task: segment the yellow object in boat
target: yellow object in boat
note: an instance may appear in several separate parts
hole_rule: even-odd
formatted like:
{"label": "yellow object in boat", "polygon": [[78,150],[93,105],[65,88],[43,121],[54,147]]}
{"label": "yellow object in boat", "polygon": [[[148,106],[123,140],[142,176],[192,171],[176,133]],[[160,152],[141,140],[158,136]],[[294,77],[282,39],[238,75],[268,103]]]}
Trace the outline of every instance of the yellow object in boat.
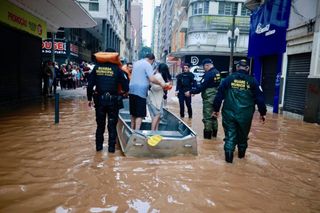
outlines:
{"label": "yellow object in boat", "polygon": [[156,146],[160,141],[161,143],[162,137],[163,136],[158,135],[154,135],[150,137],[147,142],[148,142],[148,145],[152,146]]}

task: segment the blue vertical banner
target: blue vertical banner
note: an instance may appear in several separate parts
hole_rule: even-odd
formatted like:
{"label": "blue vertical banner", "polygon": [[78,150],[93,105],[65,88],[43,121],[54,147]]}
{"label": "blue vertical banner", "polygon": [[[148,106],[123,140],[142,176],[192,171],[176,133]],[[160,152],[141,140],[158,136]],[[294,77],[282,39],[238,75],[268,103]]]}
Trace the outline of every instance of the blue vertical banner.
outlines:
{"label": "blue vertical banner", "polygon": [[290,10],[291,0],[269,0],[262,5],[253,12],[251,16],[250,27],[249,41],[248,56],[251,57],[284,53],[286,49],[286,31],[288,27]]}
{"label": "blue vertical banner", "polygon": [[254,74],[256,79],[261,83],[261,70],[262,68],[261,59],[263,56],[274,55],[278,55],[277,63],[277,67],[275,79],[275,88],[273,110],[274,113],[278,113],[278,109],[280,86],[281,73],[282,59],[282,55],[286,50],[286,34],[289,23],[289,19],[291,4],[291,0],[266,0],[264,4],[259,7],[252,13],[250,23],[249,43],[248,52],[248,57],[253,57],[255,62],[254,65]]}

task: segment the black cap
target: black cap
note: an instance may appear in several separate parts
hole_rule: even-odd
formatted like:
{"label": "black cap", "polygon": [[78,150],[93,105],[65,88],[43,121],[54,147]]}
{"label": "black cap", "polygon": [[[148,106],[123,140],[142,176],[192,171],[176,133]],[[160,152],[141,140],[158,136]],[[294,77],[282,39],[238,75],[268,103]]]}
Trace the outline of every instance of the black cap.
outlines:
{"label": "black cap", "polygon": [[244,67],[248,66],[247,60],[243,59],[237,62],[238,67],[239,66],[244,66]]}
{"label": "black cap", "polygon": [[202,65],[209,64],[213,64],[213,62],[210,58],[206,58],[202,61]]}

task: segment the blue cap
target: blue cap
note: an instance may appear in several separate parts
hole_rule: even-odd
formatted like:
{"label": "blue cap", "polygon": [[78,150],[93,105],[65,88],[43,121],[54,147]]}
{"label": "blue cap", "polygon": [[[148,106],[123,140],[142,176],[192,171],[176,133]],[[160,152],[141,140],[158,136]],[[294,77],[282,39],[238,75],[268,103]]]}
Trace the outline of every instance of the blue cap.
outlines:
{"label": "blue cap", "polygon": [[206,58],[202,61],[202,65],[209,64],[213,64],[213,62],[210,58]]}

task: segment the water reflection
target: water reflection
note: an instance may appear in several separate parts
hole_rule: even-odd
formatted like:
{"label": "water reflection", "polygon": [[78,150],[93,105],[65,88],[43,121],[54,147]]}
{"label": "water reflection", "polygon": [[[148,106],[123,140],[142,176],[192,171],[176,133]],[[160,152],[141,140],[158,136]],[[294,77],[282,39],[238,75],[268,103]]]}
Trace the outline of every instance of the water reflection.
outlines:
{"label": "water reflection", "polygon": [[[0,212],[55,212],[59,213],[74,212],[236,212],[320,212],[320,180],[319,176],[320,144],[320,126],[313,124],[309,124],[299,121],[286,119],[276,115],[269,115],[266,125],[258,124],[256,116],[250,135],[248,152],[245,159],[235,159],[233,165],[227,165],[224,161],[222,125],[220,121],[218,138],[213,140],[202,140],[201,103],[200,97],[194,96],[193,103],[195,116],[192,120],[184,119],[198,134],[198,156],[176,157],[157,159],[124,157],[119,149],[113,154],[95,152],[94,141],[95,129],[94,110],[87,107],[84,91],[78,90],[62,96],[60,124],[54,125],[54,103],[51,99],[45,104],[35,104],[13,112],[0,116],[0,141],[1,145],[0,156]],[[169,108],[178,114],[178,103],[169,98]]]}

